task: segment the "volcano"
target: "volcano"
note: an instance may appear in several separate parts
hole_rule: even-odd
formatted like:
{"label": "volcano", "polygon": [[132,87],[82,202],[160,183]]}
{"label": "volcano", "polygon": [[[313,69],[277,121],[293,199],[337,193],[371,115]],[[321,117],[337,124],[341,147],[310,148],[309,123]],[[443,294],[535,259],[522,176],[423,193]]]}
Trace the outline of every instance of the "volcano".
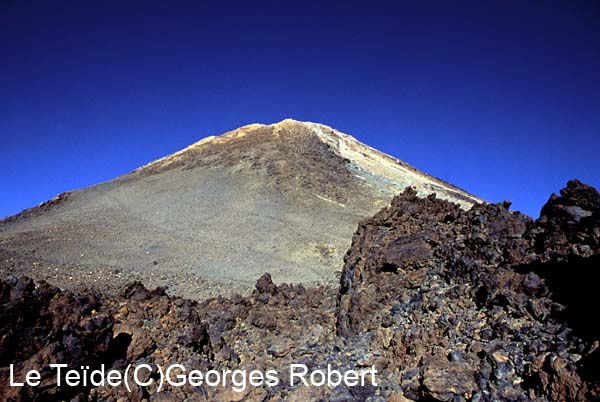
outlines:
{"label": "volcano", "polygon": [[167,285],[172,293],[195,299],[250,290],[262,272],[270,272],[275,283],[289,282],[313,285],[338,281],[344,257],[358,223],[388,205],[393,196],[412,186],[420,198],[432,194],[468,209],[480,201],[477,197],[362,143],[350,136],[325,125],[287,119],[272,125],[251,124],[218,136],[209,136],[180,151],[150,163],[118,178],[83,189],[66,193],[3,221],[0,225],[0,256],[3,260],[3,274],[24,274],[69,289],[88,287],[111,291],[136,278],[151,287]]}

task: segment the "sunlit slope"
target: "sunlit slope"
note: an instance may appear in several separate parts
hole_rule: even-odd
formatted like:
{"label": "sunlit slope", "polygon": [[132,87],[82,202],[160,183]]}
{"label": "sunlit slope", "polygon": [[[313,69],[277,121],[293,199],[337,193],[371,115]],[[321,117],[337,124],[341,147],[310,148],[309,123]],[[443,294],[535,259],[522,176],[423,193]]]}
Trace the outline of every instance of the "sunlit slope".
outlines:
{"label": "sunlit slope", "polygon": [[314,283],[337,281],[336,271],[342,268],[344,255],[359,221],[377,211],[406,186],[414,186],[422,196],[433,193],[467,207],[478,200],[460,189],[427,175],[408,165],[362,144],[352,137],[320,124],[284,120],[278,124],[246,126],[217,137],[209,137],[179,152],[151,163],[115,180],[68,194],[39,208],[27,211],[0,225],[0,249],[3,253],[5,270],[17,270],[65,287],[93,286],[113,290],[128,280],[139,279],[150,285],[167,285],[176,293],[198,298],[221,292],[249,290],[261,273],[270,272],[275,281]]}

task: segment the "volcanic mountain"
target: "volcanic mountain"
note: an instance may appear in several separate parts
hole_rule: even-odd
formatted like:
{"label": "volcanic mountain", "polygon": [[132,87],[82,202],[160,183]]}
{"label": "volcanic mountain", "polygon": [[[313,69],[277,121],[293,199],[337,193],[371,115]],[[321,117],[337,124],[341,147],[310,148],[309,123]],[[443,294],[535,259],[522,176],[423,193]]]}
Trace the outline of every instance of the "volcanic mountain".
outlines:
{"label": "volcanic mountain", "polygon": [[136,278],[151,286],[168,286],[173,293],[197,299],[212,295],[248,291],[263,272],[270,272],[274,281],[312,284],[338,281],[344,255],[359,222],[389,204],[392,197],[410,186],[422,197],[433,193],[466,209],[481,200],[458,188],[426,174],[401,161],[362,144],[354,138],[325,125],[288,119],[272,125],[253,124],[216,136],[210,136],[178,152],[148,164],[113,180],[87,188],[66,193],[3,221],[0,225],[0,257],[4,261],[2,276],[12,273],[25,274],[66,288],[93,287],[103,290],[112,290]]}

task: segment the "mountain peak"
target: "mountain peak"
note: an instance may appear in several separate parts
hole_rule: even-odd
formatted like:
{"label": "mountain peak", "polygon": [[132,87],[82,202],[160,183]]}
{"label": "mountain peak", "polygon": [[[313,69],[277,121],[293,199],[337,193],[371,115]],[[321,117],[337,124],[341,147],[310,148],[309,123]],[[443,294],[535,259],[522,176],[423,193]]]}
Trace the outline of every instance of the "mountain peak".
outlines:
{"label": "mountain peak", "polygon": [[[191,169],[198,166],[213,166],[218,165],[239,166],[237,171],[252,168],[244,165],[244,161],[252,161],[251,166],[271,166],[269,174],[281,173],[283,163],[293,171],[288,174],[306,175],[310,170],[312,178],[328,175],[327,170],[333,169],[339,173],[348,173],[362,181],[370,183],[379,192],[391,195],[402,191],[409,186],[413,186],[421,197],[435,192],[438,197],[449,200],[467,208],[481,200],[463,190],[419,170],[405,162],[362,143],[354,137],[324,124],[288,118],[272,124],[257,123],[246,125],[217,136],[209,136],[177,152],[143,166],[138,171],[147,174],[154,174],[180,167]],[[339,175],[332,178],[339,179]]]}
{"label": "mountain peak", "polygon": [[[106,276],[105,268],[124,273],[98,282],[98,286],[119,286],[132,279],[141,279],[151,286],[170,286],[176,293],[195,298],[251,289],[256,278],[268,271],[276,282],[286,281],[307,283],[339,281],[335,271],[340,268],[358,222],[389,204],[393,197],[408,187],[413,187],[417,195],[423,197],[433,193],[466,209],[480,200],[464,191],[362,143],[355,138],[324,124],[287,119],[271,124],[250,124],[217,136],[209,136],[181,150],[108,182],[73,192],[13,219],[0,228],[0,244],[9,245],[23,257],[32,259],[25,267],[40,259],[52,268],[55,263],[60,270],[48,269],[47,273],[75,270],[83,287]],[[60,284],[62,279],[49,276],[47,280]],[[42,245],[34,251],[27,249],[32,244]],[[69,239],[79,239],[76,245]]]}

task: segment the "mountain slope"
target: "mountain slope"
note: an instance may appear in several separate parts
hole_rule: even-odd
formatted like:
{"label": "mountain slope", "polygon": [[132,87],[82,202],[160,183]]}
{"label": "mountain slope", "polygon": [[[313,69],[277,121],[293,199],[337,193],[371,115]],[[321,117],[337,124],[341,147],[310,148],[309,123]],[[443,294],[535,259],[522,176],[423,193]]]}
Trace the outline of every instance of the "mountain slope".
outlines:
{"label": "mountain slope", "polygon": [[334,281],[358,222],[388,204],[392,197],[408,186],[414,186],[421,197],[431,193],[467,208],[480,200],[467,193],[359,142],[352,137],[320,124],[285,120],[273,125],[252,124],[216,137],[209,137],[181,151],[153,162],[111,181],[69,193],[8,219],[0,225],[0,256],[4,262],[3,274],[16,271],[66,287],[93,286],[102,289],[112,289],[132,279],[140,279],[150,286],[168,285],[173,293],[195,298],[250,289],[261,274],[269,270],[275,281],[311,283]]}

